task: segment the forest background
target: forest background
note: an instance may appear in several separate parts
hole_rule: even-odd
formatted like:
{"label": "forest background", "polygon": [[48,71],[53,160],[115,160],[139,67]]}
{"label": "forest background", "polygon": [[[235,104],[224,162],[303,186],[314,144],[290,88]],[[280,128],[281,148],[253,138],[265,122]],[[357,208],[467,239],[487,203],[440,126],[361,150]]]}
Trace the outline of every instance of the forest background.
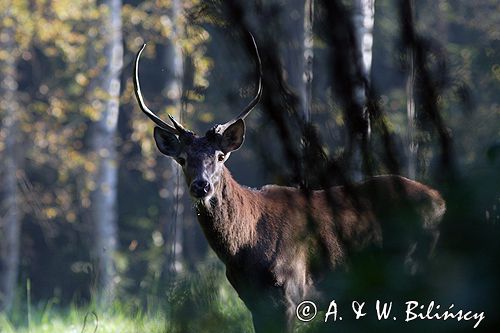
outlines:
{"label": "forest background", "polygon": [[[159,154],[153,141],[151,123],[139,109],[133,92],[132,67],[136,52],[146,42],[140,73],[143,92],[149,106],[165,119],[168,112],[198,134],[235,116],[255,94],[257,73],[246,31],[253,32],[263,60],[264,100],[246,120],[247,132],[244,147],[232,155],[228,166],[239,183],[256,188],[270,183],[316,188],[358,181],[371,174],[397,173],[433,186],[441,191],[449,204],[437,252],[419,295],[487,312],[487,327],[497,326],[500,315],[493,295],[499,294],[500,150],[500,15],[500,4],[492,0],[466,1],[357,0],[347,1],[222,1],[176,0],[154,1],[88,0],[82,1],[0,0],[0,332],[79,332],[96,326],[100,332],[131,332],[198,331],[202,328],[232,332],[251,331],[250,315],[225,279],[223,267],[208,246],[196,220],[180,169],[172,160]],[[346,288],[356,294],[373,280],[373,266],[357,270],[357,277]],[[438,327],[440,331],[456,331],[457,325],[449,322]],[[388,285],[395,284],[388,269],[383,276]]]}

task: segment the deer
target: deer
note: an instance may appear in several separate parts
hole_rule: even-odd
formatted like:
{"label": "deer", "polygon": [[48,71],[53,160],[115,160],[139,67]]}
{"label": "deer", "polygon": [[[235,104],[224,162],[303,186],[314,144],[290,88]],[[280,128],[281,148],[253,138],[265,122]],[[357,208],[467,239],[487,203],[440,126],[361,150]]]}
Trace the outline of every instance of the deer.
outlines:
{"label": "deer", "polygon": [[[338,186],[314,191],[306,196],[299,188],[273,185],[266,185],[259,189],[253,189],[239,184],[225,165],[231,154],[242,146],[245,136],[245,119],[259,102],[262,94],[262,69],[259,51],[252,35],[259,75],[256,95],[237,117],[223,124],[217,124],[201,136],[185,128],[169,114],[172,125],[162,120],[145,104],[139,81],[139,61],[146,44],[142,45],[135,58],[133,78],[136,97],[141,110],[156,124],[153,134],[156,145],[161,153],[174,159],[182,169],[199,223],[210,246],[225,266],[227,279],[251,313],[255,332],[289,332],[293,329],[296,307],[303,300],[321,296],[321,280],[327,272],[332,272],[347,264],[350,253],[372,246],[407,249],[406,262],[420,250],[430,255],[439,237],[438,226],[446,210],[445,202],[439,192],[419,182],[396,175],[384,175],[372,177],[351,186]],[[406,224],[412,224],[396,237],[389,238],[390,231]],[[401,211],[411,211],[412,222],[402,221]]]}

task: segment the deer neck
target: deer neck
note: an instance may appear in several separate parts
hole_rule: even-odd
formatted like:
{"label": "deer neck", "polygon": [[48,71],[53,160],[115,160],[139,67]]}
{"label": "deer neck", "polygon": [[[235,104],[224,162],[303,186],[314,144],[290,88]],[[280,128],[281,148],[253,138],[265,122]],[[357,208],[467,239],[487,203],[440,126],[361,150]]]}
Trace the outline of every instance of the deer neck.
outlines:
{"label": "deer neck", "polygon": [[224,167],[220,180],[215,186],[215,192],[212,198],[207,202],[198,202],[196,206],[198,218],[207,239],[210,245],[217,254],[223,261],[227,261],[238,254],[241,249],[254,244],[256,238],[255,234],[258,215],[258,196],[251,190],[238,184],[233,178],[228,169]]}

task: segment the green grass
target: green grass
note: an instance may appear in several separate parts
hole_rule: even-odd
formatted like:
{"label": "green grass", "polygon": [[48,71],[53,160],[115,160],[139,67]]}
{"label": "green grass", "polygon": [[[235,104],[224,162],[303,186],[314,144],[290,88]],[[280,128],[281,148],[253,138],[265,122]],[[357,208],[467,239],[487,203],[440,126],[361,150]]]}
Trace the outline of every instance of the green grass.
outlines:
{"label": "green grass", "polygon": [[224,302],[213,302],[203,310],[198,306],[193,305],[198,308],[184,308],[184,304],[178,304],[171,317],[166,318],[168,311],[159,309],[142,312],[129,309],[127,305],[116,303],[108,309],[96,309],[92,307],[81,308],[73,306],[65,308],[54,308],[46,305],[31,306],[30,320],[28,320],[28,313],[17,313],[9,317],[5,314],[0,314],[0,333],[93,333],[97,327],[96,333],[145,333],[184,332],[252,332],[249,314],[240,302],[231,298]]}
{"label": "green grass", "polygon": [[81,308],[72,303],[62,306],[57,298],[32,304],[30,297],[31,287],[29,279],[24,290],[19,292],[14,308],[9,314],[0,313],[0,333],[147,333],[206,332],[249,333],[253,332],[250,313],[224,277],[220,265],[208,265],[200,268],[197,272],[179,277],[163,291],[158,290],[149,295],[134,295],[119,293],[117,299],[112,305],[105,307],[92,303]]}
{"label": "green grass", "polygon": [[30,318],[28,322],[28,312],[24,316],[18,313],[12,316],[18,319],[14,319],[10,318],[4,314],[0,314],[0,332],[5,333],[67,333],[94,332],[97,326],[97,332],[102,333],[140,333],[144,332],[159,333],[168,332],[169,330],[165,315],[160,311],[151,312],[145,313],[137,311],[132,311],[119,304],[114,305],[108,309],[104,310],[94,309],[90,307],[84,308],[78,308],[74,306],[64,309],[58,309],[52,308],[48,303],[44,306],[31,307]]}

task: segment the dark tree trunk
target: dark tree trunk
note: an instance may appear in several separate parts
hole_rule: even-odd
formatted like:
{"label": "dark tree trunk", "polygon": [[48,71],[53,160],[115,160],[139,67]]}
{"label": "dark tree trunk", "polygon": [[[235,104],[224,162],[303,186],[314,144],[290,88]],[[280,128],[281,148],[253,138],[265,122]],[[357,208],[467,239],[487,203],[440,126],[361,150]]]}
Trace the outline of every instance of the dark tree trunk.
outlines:
{"label": "dark tree trunk", "polygon": [[[309,121],[307,88],[305,76],[306,66],[305,52],[306,44],[306,26],[305,5],[303,0],[292,0],[287,2],[287,7],[281,7],[280,18],[277,23],[281,30],[280,34],[282,38],[280,42],[281,46],[281,58],[283,59],[284,73],[287,83],[298,99],[296,105],[298,114],[302,115],[305,121]],[[307,46],[308,50],[312,51],[312,47]]]}

